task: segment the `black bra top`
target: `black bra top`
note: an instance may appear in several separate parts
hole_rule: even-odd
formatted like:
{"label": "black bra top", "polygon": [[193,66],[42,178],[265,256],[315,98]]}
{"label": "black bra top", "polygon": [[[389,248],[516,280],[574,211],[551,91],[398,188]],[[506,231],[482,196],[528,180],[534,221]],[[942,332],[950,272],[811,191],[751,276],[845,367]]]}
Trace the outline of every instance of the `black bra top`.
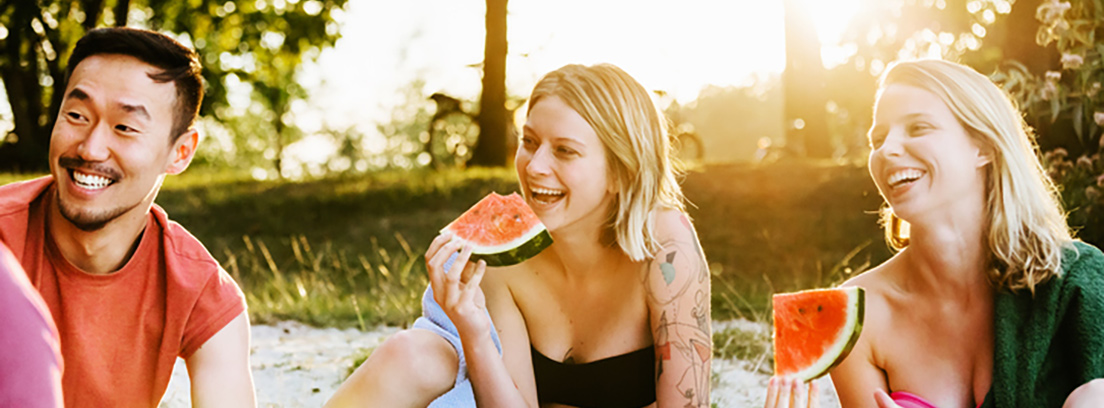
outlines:
{"label": "black bra top", "polygon": [[590,407],[635,408],[646,406],[656,401],[655,351],[652,346],[620,355],[582,364],[567,364],[549,359],[535,348],[531,346],[534,373],[539,403],[555,403],[585,408]]}

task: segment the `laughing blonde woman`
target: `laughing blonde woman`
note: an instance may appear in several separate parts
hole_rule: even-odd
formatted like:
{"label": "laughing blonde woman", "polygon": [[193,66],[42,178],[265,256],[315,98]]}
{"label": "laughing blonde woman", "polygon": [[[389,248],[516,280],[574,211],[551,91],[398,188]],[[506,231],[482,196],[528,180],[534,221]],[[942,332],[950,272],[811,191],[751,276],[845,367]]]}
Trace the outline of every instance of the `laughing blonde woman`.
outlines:
{"label": "laughing blonde woman", "polygon": [[414,327],[387,340],[339,389],[329,406],[373,405],[395,407],[455,406],[474,407],[705,407],[709,406],[711,346],[709,273],[694,230],[683,210],[683,198],[673,168],[665,122],[644,87],[619,68],[606,64],[593,66],[568,65],[546,75],[531,93],[527,122],[516,154],[516,169],[523,195],[553,237],[554,243],[539,255],[513,267],[493,268],[468,261],[472,249],[447,234],[436,238],[425,255],[432,285],[423,302],[425,316]]}

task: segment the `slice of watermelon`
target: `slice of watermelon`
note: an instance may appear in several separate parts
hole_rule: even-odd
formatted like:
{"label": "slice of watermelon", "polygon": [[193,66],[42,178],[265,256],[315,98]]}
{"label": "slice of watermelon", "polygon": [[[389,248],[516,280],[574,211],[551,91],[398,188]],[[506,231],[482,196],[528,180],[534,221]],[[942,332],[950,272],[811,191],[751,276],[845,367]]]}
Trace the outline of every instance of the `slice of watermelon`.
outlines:
{"label": "slice of watermelon", "polygon": [[773,296],[775,375],[788,376],[804,381],[810,381],[824,375],[846,357],[858,339],[861,332],[864,314],[864,290],[858,287],[812,290],[793,293],[777,294]]}
{"label": "slice of watermelon", "polygon": [[520,263],[536,255],[552,244],[552,239],[545,227],[520,195],[513,193],[505,197],[492,192],[444,228],[441,232],[449,232],[474,247],[471,261],[484,260],[488,266],[506,266]]}

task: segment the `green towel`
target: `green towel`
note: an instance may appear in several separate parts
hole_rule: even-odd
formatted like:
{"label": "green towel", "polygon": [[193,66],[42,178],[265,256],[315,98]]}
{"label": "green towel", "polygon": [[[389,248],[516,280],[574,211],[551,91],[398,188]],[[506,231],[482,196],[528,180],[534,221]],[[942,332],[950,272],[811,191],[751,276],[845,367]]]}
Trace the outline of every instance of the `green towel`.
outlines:
{"label": "green towel", "polygon": [[984,401],[983,408],[1035,408],[1060,407],[1075,388],[1095,378],[1104,378],[1104,256],[1099,249],[1081,242],[1073,242],[1075,250],[1067,249],[1063,251],[1062,276],[1036,288],[1034,299],[1029,292],[1015,293],[1003,292],[997,295],[995,306],[995,340],[993,382],[990,390]]}

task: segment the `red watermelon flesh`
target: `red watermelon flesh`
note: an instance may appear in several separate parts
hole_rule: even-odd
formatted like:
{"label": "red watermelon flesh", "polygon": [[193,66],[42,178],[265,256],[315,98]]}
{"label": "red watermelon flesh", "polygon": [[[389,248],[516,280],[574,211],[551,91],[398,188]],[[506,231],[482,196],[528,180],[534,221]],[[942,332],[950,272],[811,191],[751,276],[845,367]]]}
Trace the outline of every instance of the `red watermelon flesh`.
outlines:
{"label": "red watermelon flesh", "polygon": [[492,192],[442,230],[449,232],[474,247],[472,261],[482,259],[490,266],[503,266],[517,264],[536,255],[552,243],[551,237],[542,223],[520,195],[516,193],[504,196]]}
{"label": "red watermelon flesh", "polygon": [[807,381],[820,377],[844,359],[856,342],[861,332],[864,310],[864,291],[857,287],[823,289],[773,295],[775,365],[775,375],[788,376]]}

